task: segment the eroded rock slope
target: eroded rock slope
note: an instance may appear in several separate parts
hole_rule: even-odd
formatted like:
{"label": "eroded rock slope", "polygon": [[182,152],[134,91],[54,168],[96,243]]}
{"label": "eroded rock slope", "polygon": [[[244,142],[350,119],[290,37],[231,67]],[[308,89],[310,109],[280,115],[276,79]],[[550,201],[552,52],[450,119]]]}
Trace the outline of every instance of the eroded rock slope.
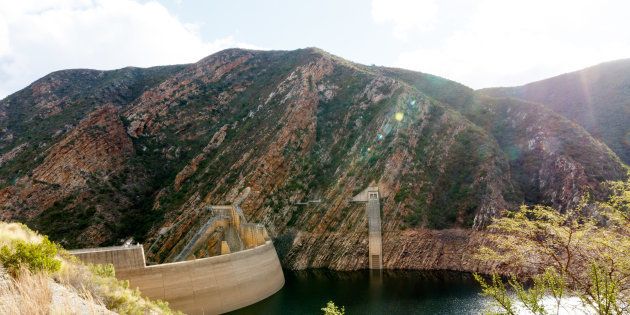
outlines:
{"label": "eroded rock slope", "polygon": [[[587,192],[599,196],[601,181],[625,178],[627,170],[617,155],[576,123],[537,104],[481,95],[452,81],[422,73],[355,64],[314,48],[292,51],[255,51],[232,49],[216,53],[194,64],[160,69],[143,77],[148,83],[123,101],[109,98],[111,86],[90,91],[91,95],[103,95],[90,106],[74,105],[86,112],[81,121],[68,122],[68,131],[42,133],[46,148],[36,153],[22,131],[36,123],[21,119],[27,112],[18,106],[23,90],[1,101],[2,121],[21,121],[5,125],[0,153],[14,172],[0,172],[4,187],[0,192],[3,217],[20,219],[71,246],[104,245],[132,236],[146,243],[148,259],[162,262],[185,235],[203,224],[207,205],[238,202],[249,220],[266,224],[286,268],[328,267],[338,269],[358,269],[367,267],[367,224],[364,205],[349,200],[368,185],[378,185],[384,197],[382,203],[384,266],[391,268],[436,268],[471,270],[484,267],[471,264],[468,256],[482,240],[482,228],[491,218],[523,203],[542,203],[556,206],[563,212]],[[27,99],[40,109],[37,124],[62,124],[69,118],[56,112],[54,98],[64,99],[64,93],[47,92],[35,86],[27,87],[43,96]],[[73,80],[57,83],[72,91]],[[58,224],[63,218],[73,226]],[[303,204],[311,199],[322,202]]]}

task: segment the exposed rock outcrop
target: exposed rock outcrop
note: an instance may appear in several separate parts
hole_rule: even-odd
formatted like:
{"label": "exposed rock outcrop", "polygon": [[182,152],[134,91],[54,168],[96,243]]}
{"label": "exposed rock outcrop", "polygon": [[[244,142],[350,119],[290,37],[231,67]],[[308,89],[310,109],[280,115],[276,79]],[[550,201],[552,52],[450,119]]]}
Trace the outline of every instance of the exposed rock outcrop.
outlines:
{"label": "exposed rock outcrop", "polygon": [[[16,184],[0,189],[0,214],[3,220],[23,220],[29,222],[37,222],[56,211],[72,206],[84,209],[89,207],[89,200],[95,197],[93,189],[109,182],[113,177],[117,176],[126,168],[130,158],[134,155],[133,145],[126,133],[117,109],[110,104],[97,109],[86,118],[60,141],[45,151],[45,159],[27,175],[17,179]],[[103,208],[95,208],[89,211],[103,219],[82,227],[86,242],[101,241],[109,237],[111,232],[104,229],[104,221],[114,222],[121,219],[119,214],[115,215]],[[46,229],[38,224],[52,224],[44,222],[40,222],[35,226]],[[123,200],[113,200],[119,202]]]}
{"label": "exposed rock outcrop", "polygon": [[[17,150],[16,139],[26,139],[22,125],[4,124],[0,154],[13,158],[4,165],[19,172],[0,175],[6,186],[0,192],[3,217],[20,219],[71,245],[105,245],[131,236],[152,246],[146,250],[149,260],[160,261],[176,250],[176,244],[202,223],[207,205],[238,203],[248,219],[265,224],[277,247],[284,265],[290,268],[328,267],[338,269],[358,269],[367,267],[367,224],[364,207],[349,200],[370,184],[382,189],[383,263],[388,268],[479,270],[501,266],[479,266],[470,259],[473,249],[483,241],[483,227],[502,212],[523,203],[552,205],[565,212],[587,192],[598,198],[602,181],[626,178],[626,167],[611,150],[581,127],[539,105],[510,99],[487,97],[457,83],[426,74],[403,70],[358,65],[315,49],[271,52],[229,49],[192,64],[156,72],[155,78],[143,77],[150,84],[127,93],[129,78],[113,86],[90,90],[113,106],[75,105],[93,113],[81,123],[77,120],[58,121],[62,114],[43,114],[38,122],[49,132]],[[19,120],[27,95],[43,95],[36,108],[61,108],[63,114],[74,105],[53,100],[78,98],[57,91],[70,82],[45,88],[35,84],[35,93],[20,92],[0,102],[4,122]],[[54,223],[65,215],[73,229]]]}

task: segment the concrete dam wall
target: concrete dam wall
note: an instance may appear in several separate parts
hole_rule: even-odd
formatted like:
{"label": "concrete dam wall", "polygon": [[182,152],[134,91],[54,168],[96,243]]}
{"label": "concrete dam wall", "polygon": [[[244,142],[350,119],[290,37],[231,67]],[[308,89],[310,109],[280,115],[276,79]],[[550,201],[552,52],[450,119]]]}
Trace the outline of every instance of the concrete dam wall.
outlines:
{"label": "concrete dam wall", "polygon": [[115,266],[117,279],[129,280],[131,288],[137,287],[147,297],[168,301],[173,308],[189,314],[220,314],[250,305],[268,297],[282,288],[284,284],[284,277],[277,254],[264,226],[246,222],[244,217],[236,206],[208,206],[206,213],[206,220],[198,229],[189,231],[188,235],[182,238],[172,252],[168,263],[146,266],[144,246],[137,245],[86,249],[71,251],[72,254],[87,263],[101,264],[110,263]]}
{"label": "concrete dam wall", "polygon": [[140,269],[146,266],[143,248],[141,245],[133,245],[129,246],[118,246],[73,250],[71,250],[70,253],[86,263],[99,264],[103,264],[110,263],[115,266],[116,272],[132,269]]}
{"label": "concrete dam wall", "polygon": [[116,276],[120,279],[129,280],[131,288],[136,287],[147,297],[168,301],[171,307],[189,314],[218,314],[227,312],[253,304],[270,296],[282,288],[284,284],[284,277],[278,257],[271,241],[266,241],[263,245],[229,254],[185,261],[147,266],[145,265],[143,247],[139,245],[89,249],[72,251],[71,253],[87,263],[112,263],[116,268]]}

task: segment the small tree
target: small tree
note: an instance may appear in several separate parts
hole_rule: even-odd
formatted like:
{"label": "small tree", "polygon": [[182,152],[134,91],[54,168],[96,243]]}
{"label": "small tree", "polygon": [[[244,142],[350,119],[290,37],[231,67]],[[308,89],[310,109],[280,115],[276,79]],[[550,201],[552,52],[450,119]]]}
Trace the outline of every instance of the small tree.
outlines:
{"label": "small tree", "polygon": [[[482,286],[483,294],[494,299],[496,306],[506,314],[517,314],[516,304],[534,314],[559,313],[566,297],[579,297],[585,307],[600,314],[626,314],[630,309],[630,183],[611,183],[612,196],[607,202],[587,204],[587,197],[574,209],[561,213],[549,207],[541,206],[528,207],[524,206],[502,218],[497,219],[489,226],[490,244],[479,251],[477,258],[487,262],[491,262],[515,273],[508,281],[504,281],[495,273],[489,281],[478,275],[474,277]],[[526,274],[535,274],[529,278],[531,285],[527,288],[522,284]],[[551,305],[542,303],[543,297],[550,297],[556,302]],[[508,294],[508,287],[515,293]]]}

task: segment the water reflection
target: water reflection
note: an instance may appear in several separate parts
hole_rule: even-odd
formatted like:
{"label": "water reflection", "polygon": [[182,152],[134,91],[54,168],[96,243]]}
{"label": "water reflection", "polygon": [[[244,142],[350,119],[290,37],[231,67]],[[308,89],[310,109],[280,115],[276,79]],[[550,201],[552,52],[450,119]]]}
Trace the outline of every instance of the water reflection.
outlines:
{"label": "water reflection", "polygon": [[320,310],[329,300],[333,300],[336,304],[345,306],[347,314],[476,314],[483,310],[488,300],[478,295],[480,289],[469,274],[454,272],[431,272],[390,270],[376,271],[337,272],[323,269],[321,270],[295,271],[285,270],[286,285],[283,289],[271,297],[247,308],[232,313],[235,314],[321,314]]}
{"label": "water reflection", "polygon": [[369,300],[379,300],[382,298],[381,295],[383,283],[383,270],[370,270],[369,273]]}

